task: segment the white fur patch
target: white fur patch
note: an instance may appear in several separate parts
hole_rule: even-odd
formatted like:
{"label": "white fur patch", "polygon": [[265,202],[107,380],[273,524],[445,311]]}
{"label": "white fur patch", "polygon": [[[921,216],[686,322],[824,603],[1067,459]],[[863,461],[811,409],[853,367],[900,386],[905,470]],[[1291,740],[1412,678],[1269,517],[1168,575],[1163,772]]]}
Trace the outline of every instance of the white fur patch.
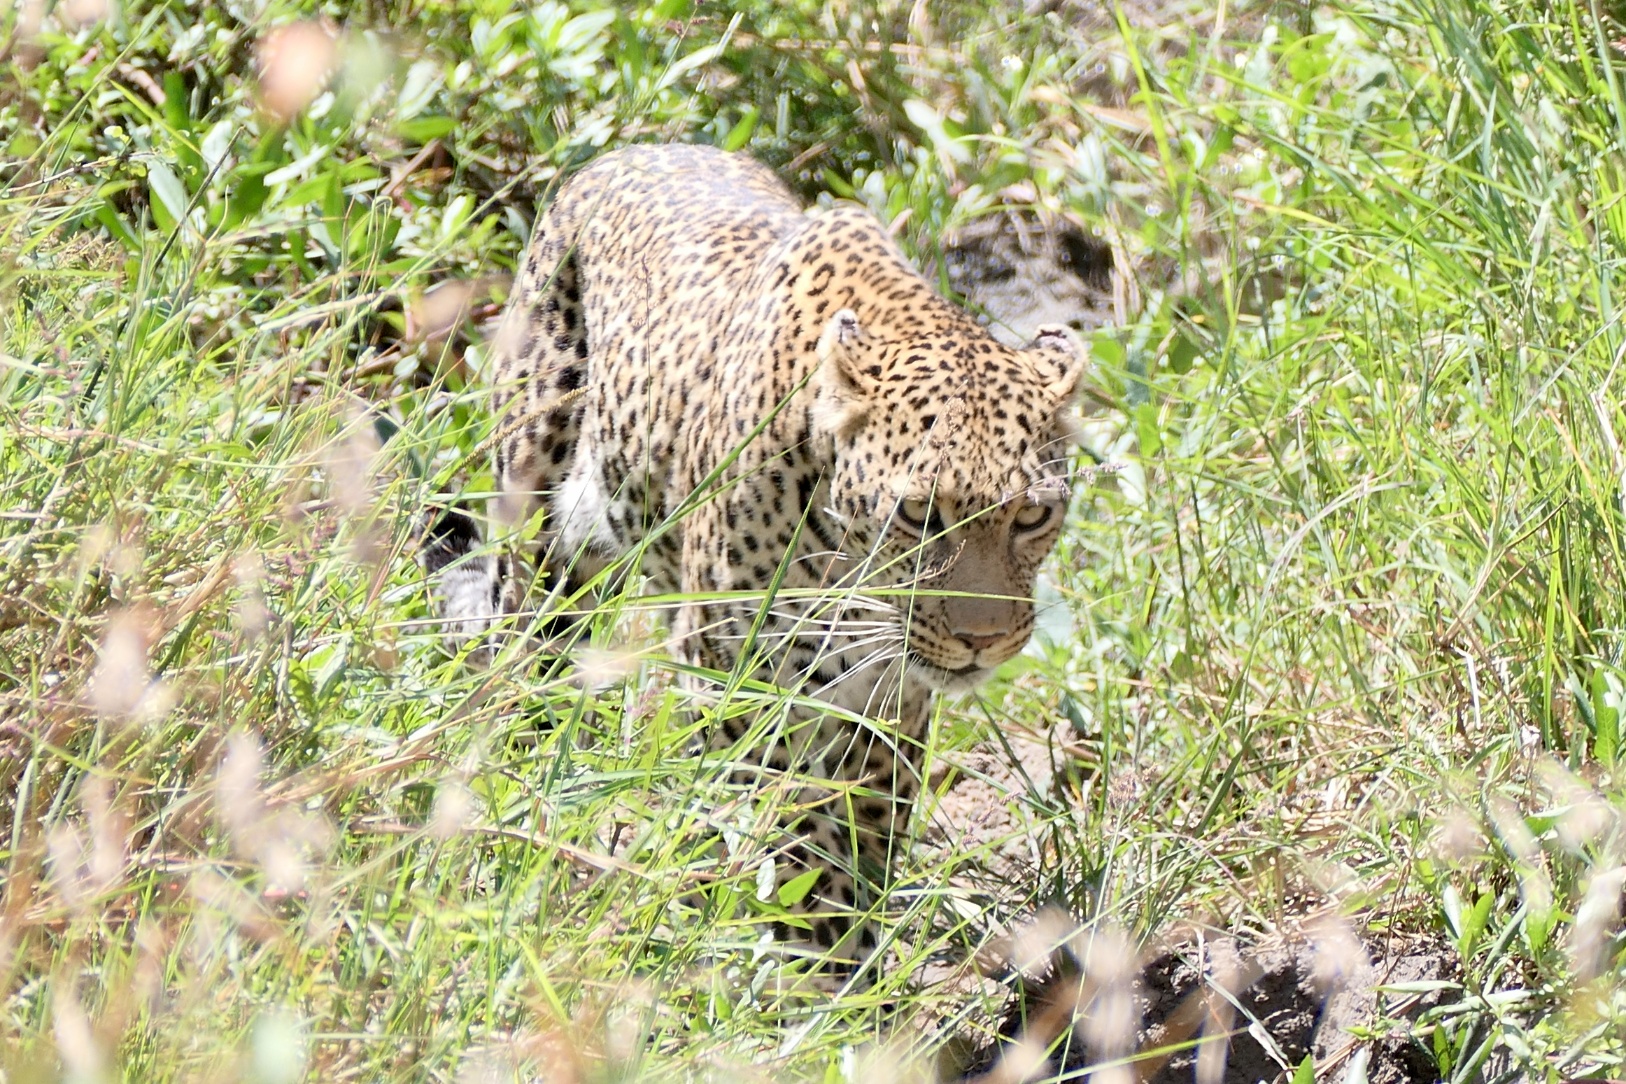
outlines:
{"label": "white fur patch", "polygon": [[494,598],[496,583],[495,561],[488,556],[451,566],[438,576],[435,592],[445,634],[455,649],[470,640],[482,637],[488,632],[497,616]]}
{"label": "white fur patch", "polygon": [[592,477],[579,467],[589,461],[584,458],[560,486],[550,505],[557,515],[554,528],[558,531],[562,552],[615,552],[617,548],[613,529],[606,516],[609,500],[598,483],[595,469]]}

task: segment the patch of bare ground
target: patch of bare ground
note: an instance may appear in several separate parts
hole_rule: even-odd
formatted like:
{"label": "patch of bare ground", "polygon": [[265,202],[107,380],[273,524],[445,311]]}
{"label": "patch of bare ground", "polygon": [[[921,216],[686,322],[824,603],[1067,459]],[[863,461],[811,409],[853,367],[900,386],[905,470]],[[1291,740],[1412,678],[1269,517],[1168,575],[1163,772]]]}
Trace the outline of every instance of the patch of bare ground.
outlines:
{"label": "patch of bare ground", "polygon": [[935,782],[942,795],[923,827],[922,858],[940,863],[955,859],[962,887],[995,897],[997,911],[1000,906],[1022,908],[1032,903],[1032,875],[1041,865],[1049,805],[1066,799],[1055,783],[1057,772],[1068,760],[1087,758],[1088,752],[1067,722],[1042,730],[1009,726],[966,752],[943,756]]}
{"label": "patch of bare ground", "polygon": [[1138,969],[1129,955],[1104,957],[1098,936],[1037,981],[1021,982],[997,1038],[975,1050],[960,1069],[960,1081],[987,1083],[1083,1078],[1088,1071],[1104,1082],[1116,1069],[1123,1084],[1249,1084],[1298,1080],[1307,1058],[1320,1084],[1411,1084],[1440,1078],[1432,1052],[1412,1028],[1420,1014],[1439,1003],[1452,978],[1450,948],[1423,938],[1397,943],[1307,927],[1292,933],[1251,941],[1228,937],[1193,937],[1157,951]]}

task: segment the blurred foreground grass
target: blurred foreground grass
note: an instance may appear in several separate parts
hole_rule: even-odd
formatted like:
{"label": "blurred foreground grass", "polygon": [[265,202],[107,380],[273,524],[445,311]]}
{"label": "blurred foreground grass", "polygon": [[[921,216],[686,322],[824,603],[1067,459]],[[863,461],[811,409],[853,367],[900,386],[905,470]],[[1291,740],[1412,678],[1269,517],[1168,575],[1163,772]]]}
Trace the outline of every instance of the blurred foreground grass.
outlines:
{"label": "blurred foreground grass", "polygon": [[[1381,937],[1441,936],[1460,959],[1460,996],[1416,1032],[1451,1082],[1473,1080],[1488,1056],[1535,1079],[1620,1075],[1626,1007],[1618,930],[1622,869],[1622,332],[1612,290],[1625,238],[1621,24],[1574,0],[1247,7],[841,4],[374,3],[355,7],[77,1],[3,15],[0,134],[0,1070],[7,1080],[165,1080],[858,1079],[870,1043],[917,1053],[986,1024],[998,1005],[916,977],[1046,899],[1143,942],[1198,923],[1267,930],[1327,912]],[[1009,796],[1033,870],[993,893],[971,875],[1005,840],[978,837],[929,800],[918,824],[958,842],[905,863],[889,917],[895,960],[878,989],[815,1005],[776,1003],[777,975],[758,951],[776,902],[757,888],[781,791],[730,791],[725,766],[683,756],[694,719],[668,688],[655,615],[614,600],[580,668],[544,681],[519,663],[472,675],[438,653],[408,537],[425,500],[484,484],[477,340],[454,328],[496,304],[534,210],[560,171],[615,143],[698,139],[758,154],[803,189],[865,199],[929,262],[941,230],[1003,201],[1046,201],[1117,237],[1144,267],[1139,309],[1092,343],[1116,443],[1055,559],[1044,636],[988,691],[942,711],[935,749],[949,756],[1002,732],[1059,733],[1082,750],[1054,794]],[[1191,269],[1177,302],[1156,267]]]}

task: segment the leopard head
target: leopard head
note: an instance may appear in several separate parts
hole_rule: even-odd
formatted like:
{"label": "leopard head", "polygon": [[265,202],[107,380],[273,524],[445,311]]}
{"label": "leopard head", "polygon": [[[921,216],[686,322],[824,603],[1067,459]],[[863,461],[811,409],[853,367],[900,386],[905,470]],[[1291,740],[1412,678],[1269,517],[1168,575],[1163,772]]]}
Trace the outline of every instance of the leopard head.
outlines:
{"label": "leopard head", "polygon": [[829,512],[843,525],[847,580],[894,603],[909,676],[930,688],[954,692],[974,687],[1023,649],[1032,632],[1036,573],[1059,537],[1071,488],[1075,433],[1070,417],[1085,367],[1084,348],[1063,326],[1045,326],[1021,349],[1000,344],[956,310],[940,320],[912,318],[888,327],[885,314],[840,310],[827,322],[821,340],[811,423],[828,450]]}

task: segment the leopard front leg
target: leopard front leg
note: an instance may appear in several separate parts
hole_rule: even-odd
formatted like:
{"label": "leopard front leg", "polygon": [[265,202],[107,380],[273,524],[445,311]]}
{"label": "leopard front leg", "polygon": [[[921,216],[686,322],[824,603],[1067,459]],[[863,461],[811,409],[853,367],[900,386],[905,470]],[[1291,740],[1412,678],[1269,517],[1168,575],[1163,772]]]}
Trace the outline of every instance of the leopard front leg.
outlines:
{"label": "leopard front leg", "polygon": [[904,704],[900,720],[874,720],[866,725],[849,725],[846,751],[836,775],[853,783],[831,811],[816,818],[810,833],[823,844],[823,851],[840,857],[828,869],[826,889],[814,886],[829,911],[825,916],[815,909],[809,912],[816,944],[837,960],[837,968],[861,967],[875,954],[880,928],[879,910],[906,845],[908,821],[920,786],[920,762],[929,702],[922,698]]}
{"label": "leopard front leg", "polygon": [[[532,591],[532,546],[518,546],[513,536],[557,493],[576,457],[580,431],[581,400],[588,381],[589,341],[574,249],[547,216],[538,225],[514,294],[493,340],[492,369],[500,428],[495,441],[494,465],[498,489],[491,518],[507,549],[496,561],[498,616],[521,613]],[[545,549],[554,536],[553,524],[544,523],[540,543]],[[540,571],[545,587],[552,571],[546,558]],[[548,555],[556,561],[571,555]]]}
{"label": "leopard front leg", "polygon": [[[780,887],[811,870],[819,873],[811,888],[789,908],[808,928],[786,923],[780,928],[788,949],[816,959],[821,986],[842,983],[871,958],[879,946],[878,912],[891,868],[903,846],[908,817],[920,785],[921,754],[930,707],[929,695],[923,691],[891,700],[899,717],[858,722],[808,706],[774,710],[772,726],[759,714],[721,711],[707,745],[732,763],[731,780],[740,786],[761,786],[765,780],[791,781],[791,792],[782,799],[789,809],[777,826],[782,835],[778,880]],[[747,643],[755,611],[729,603],[694,603],[680,607],[672,626],[678,654],[686,662],[725,678],[740,666],[740,645]],[[699,509],[685,524],[682,581],[684,593],[699,597],[723,590],[718,561],[707,559],[706,541],[714,536],[715,507]],[[683,682],[705,702],[716,703],[718,686],[690,672]],[[773,651],[752,676],[771,685],[783,680]]]}
{"label": "leopard front leg", "polygon": [[470,661],[484,665],[494,653],[493,631],[507,618],[522,613],[532,590],[530,547],[516,546],[514,536],[557,491],[577,454],[583,391],[588,385],[589,340],[574,248],[547,215],[540,223],[492,343],[490,370],[494,406],[500,422],[493,440],[497,494],[490,517],[503,550],[496,555],[484,549],[474,519],[460,507],[449,509],[427,527],[419,558],[435,582],[434,598],[446,633],[454,648],[470,640],[479,644]]}
{"label": "leopard front leg", "polygon": [[806,947],[818,952],[825,975],[839,983],[861,969],[873,977],[869,967],[879,946],[880,912],[893,868],[902,858],[909,816],[920,785],[921,747],[929,705],[923,698],[917,703],[905,703],[903,720],[832,726],[840,755],[834,758],[839,789],[804,788],[799,808],[814,807],[800,822],[786,825],[796,839],[787,850],[790,868],[782,881],[814,868],[821,871],[810,892],[791,909],[812,928]]}

